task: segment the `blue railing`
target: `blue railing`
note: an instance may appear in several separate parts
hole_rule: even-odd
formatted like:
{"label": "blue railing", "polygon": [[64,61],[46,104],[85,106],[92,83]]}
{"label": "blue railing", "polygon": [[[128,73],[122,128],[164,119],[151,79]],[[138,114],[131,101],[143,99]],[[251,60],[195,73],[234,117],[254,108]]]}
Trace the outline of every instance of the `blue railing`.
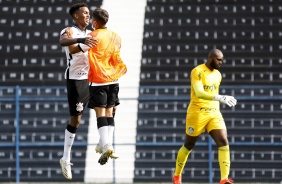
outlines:
{"label": "blue railing", "polygon": [[[36,143],[20,142],[20,102],[39,101],[65,101],[68,99],[65,97],[23,97],[18,93],[24,89],[39,88],[46,89],[46,87],[23,87],[17,86],[13,87],[9,86],[0,87],[0,90],[4,90],[8,88],[15,90],[12,94],[15,96],[9,95],[6,98],[4,95],[0,96],[0,101],[5,102],[15,102],[15,122],[16,120],[15,129],[15,143],[0,143],[0,147],[15,147],[16,155],[16,182],[19,183],[20,181],[20,158],[19,154],[20,150],[20,147],[25,147],[30,146],[34,147],[41,146],[63,146],[63,142],[51,143]],[[282,101],[282,96],[281,94],[282,86],[223,86],[224,89],[228,89],[235,95],[238,100],[262,101],[271,100]],[[173,90],[185,89],[189,90],[187,86],[144,86],[139,90],[146,89],[150,89],[154,90],[155,95],[149,94],[142,94],[138,99],[134,98],[134,99],[127,98],[122,100],[156,101],[162,101],[179,100],[188,101],[190,96],[186,95],[182,95],[172,97],[169,95],[164,93],[160,93],[158,90],[168,89]],[[282,142],[276,142],[272,143],[266,142],[261,142],[257,143],[253,142],[234,142],[229,145],[252,146],[282,146]],[[134,145],[139,146],[169,146],[182,145],[184,142],[174,142],[158,143],[138,142]],[[270,91],[268,94],[262,94],[253,96],[248,94],[242,94],[242,89],[250,90],[251,89],[262,89]],[[208,142],[203,142],[197,143],[198,145],[207,146],[209,151],[212,152],[212,147],[214,144],[211,138],[209,136]],[[213,183],[212,162],[212,156],[210,153],[209,162],[209,180],[210,184]],[[75,143],[74,146],[85,146],[92,145],[84,141],[79,143]],[[57,86],[48,86],[49,89],[65,89],[65,87]],[[114,178],[113,180],[115,184],[115,172],[113,167]],[[117,145],[130,145],[128,144],[114,144]]]}

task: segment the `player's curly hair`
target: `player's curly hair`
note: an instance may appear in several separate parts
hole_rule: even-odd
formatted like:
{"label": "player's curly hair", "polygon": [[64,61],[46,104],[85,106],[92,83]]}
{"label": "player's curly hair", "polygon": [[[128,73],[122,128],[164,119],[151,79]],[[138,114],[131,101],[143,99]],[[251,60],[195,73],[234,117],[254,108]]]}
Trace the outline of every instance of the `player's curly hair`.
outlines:
{"label": "player's curly hair", "polygon": [[77,3],[73,5],[72,6],[69,10],[69,14],[73,17],[73,15],[78,11],[76,10],[80,10],[78,9],[82,7],[87,7],[89,6],[85,3],[82,2],[78,3]]}
{"label": "player's curly hair", "polygon": [[94,10],[92,15],[94,19],[102,25],[104,25],[108,22],[109,16],[108,12],[104,9],[100,8],[97,8]]}

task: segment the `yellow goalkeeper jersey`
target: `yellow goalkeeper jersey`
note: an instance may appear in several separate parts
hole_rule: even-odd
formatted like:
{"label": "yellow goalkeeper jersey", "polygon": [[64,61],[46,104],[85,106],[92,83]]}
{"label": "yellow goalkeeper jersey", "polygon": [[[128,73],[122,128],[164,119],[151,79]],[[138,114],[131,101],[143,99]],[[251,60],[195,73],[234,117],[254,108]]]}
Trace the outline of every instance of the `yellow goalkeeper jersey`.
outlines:
{"label": "yellow goalkeeper jersey", "polygon": [[105,83],[112,82],[117,80],[127,72],[127,69],[120,56],[121,38],[117,34],[112,31],[105,29],[96,29],[90,33],[91,36],[98,40],[97,46],[92,47],[88,52],[88,56],[90,68],[88,78],[89,82],[100,83]]}
{"label": "yellow goalkeeper jersey", "polygon": [[[190,99],[190,103],[188,109],[189,112],[194,111],[207,111],[205,112],[219,111],[219,102],[217,101],[201,99],[196,96],[195,90],[193,86],[193,84],[198,82],[202,83],[201,88],[202,86],[204,91],[214,95],[219,93],[219,88],[222,78],[221,74],[218,70],[214,69],[212,72],[205,64],[200,64],[191,71],[190,79],[191,81]],[[195,89],[198,90],[200,89]]]}

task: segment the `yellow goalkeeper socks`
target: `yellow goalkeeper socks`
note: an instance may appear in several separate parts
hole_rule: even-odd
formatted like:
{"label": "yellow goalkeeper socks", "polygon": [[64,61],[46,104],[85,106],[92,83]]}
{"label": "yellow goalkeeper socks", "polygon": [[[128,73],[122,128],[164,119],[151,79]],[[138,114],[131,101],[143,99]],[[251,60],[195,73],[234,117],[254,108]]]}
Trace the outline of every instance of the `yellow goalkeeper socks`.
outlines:
{"label": "yellow goalkeeper socks", "polygon": [[223,146],[218,148],[218,159],[220,168],[221,176],[221,180],[228,178],[229,173],[230,169],[230,155],[229,146],[227,145],[228,146]]}
{"label": "yellow goalkeeper socks", "polygon": [[183,146],[179,149],[176,161],[176,166],[175,170],[174,175],[177,176],[181,175],[184,167],[186,163],[187,159],[189,155],[192,150],[189,150],[187,149]]}

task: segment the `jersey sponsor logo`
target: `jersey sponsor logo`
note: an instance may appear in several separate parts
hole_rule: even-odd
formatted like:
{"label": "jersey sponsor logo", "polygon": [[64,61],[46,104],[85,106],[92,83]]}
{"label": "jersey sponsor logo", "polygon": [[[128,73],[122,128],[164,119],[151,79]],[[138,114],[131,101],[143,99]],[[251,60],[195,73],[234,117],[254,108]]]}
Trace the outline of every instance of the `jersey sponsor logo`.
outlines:
{"label": "jersey sponsor logo", "polygon": [[77,75],[87,75],[88,73],[89,72],[85,71],[86,69],[85,68],[83,69],[78,71]]}
{"label": "jersey sponsor logo", "polygon": [[81,112],[83,111],[83,103],[80,102],[76,104],[76,111]]}
{"label": "jersey sponsor logo", "polygon": [[87,72],[78,72],[80,73],[76,73],[79,75],[87,75]]}
{"label": "jersey sponsor logo", "polygon": [[200,111],[216,111],[216,108],[206,108],[202,107],[201,106]]}
{"label": "jersey sponsor logo", "polygon": [[216,85],[214,84],[210,85],[205,85],[203,86],[205,90],[208,90],[213,91],[217,89]]}
{"label": "jersey sponsor logo", "polygon": [[198,73],[198,79],[200,82],[201,78],[201,73]]}

